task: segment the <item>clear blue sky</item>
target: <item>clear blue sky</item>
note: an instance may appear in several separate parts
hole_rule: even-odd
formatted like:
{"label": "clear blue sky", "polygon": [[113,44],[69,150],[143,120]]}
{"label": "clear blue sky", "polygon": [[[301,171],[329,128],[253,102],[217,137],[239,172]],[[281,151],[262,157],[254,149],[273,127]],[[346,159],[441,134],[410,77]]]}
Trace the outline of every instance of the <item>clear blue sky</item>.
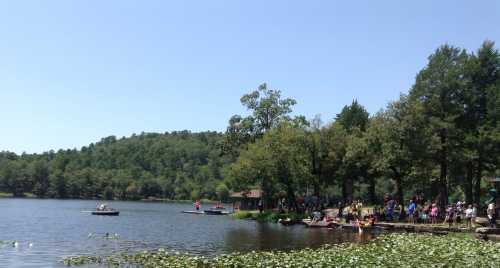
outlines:
{"label": "clear blue sky", "polygon": [[500,6],[499,1],[290,1],[127,1],[123,0],[91,1],[0,1],[0,150],[30,153],[62,148],[79,148],[108,135],[125,136],[142,132],[161,132],[186,129],[194,131],[213,130],[224,131],[230,115],[247,113],[239,102],[239,97],[264,82],[299,101],[294,113],[311,117],[320,113],[324,121],[328,121],[355,98],[372,114],[409,89],[417,72],[425,65],[427,57],[439,46],[447,43],[475,51],[486,38],[500,43]]}

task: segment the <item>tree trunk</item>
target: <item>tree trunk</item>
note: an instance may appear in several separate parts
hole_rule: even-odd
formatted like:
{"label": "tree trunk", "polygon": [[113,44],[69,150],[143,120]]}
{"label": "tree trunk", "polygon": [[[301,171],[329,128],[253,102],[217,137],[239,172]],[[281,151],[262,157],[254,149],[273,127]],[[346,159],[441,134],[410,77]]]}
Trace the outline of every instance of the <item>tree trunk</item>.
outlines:
{"label": "tree trunk", "polygon": [[403,195],[402,176],[402,175],[395,167],[391,167],[391,169],[393,172],[393,178],[396,185],[396,199],[399,204],[404,204]]}
{"label": "tree trunk", "polygon": [[448,196],[447,173],[448,169],[447,148],[447,139],[444,128],[441,132],[440,138],[441,146],[442,146],[440,158],[440,166],[439,189],[439,205],[440,211],[445,211],[445,208],[448,203]]}
{"label": "tree trunk", "polygon": [[263,177],[261,186],[262,194],[262,204],[265,210],[266,209],[272,208],[271,203],[270,193],[270,189],[268,181],[265,177],[264,179]]}
{"label": "tree trunk", "polygon": [[481,188],[482,167],[482,163],[480,158],[478,161],[475,177],[474,192],[474,203],[480,206]]}
{"label": "tree trunk", "polygon": [[287,187],[287,196],[289,209],[291,209],[296,212],[298,212],[296,199],[295,196],[294,190],[289,187]]}
{"label": "tree trunk", "polygon": [[368,178],[369,184],[368,190],[369,202],[372,204],[376,204],[377,200],[376,199],[375,188],[376,184],[375,180],[373,176],[371,176]]}
{"label": "tree trunk", "polygon": [[344,178],[344,181],[342,189],[344,201],[350,203],[348,202],[352,202],[353,198],[353,182],[352,178],[348,177]]}
{"label": "tree trunk", "polygon": [[468,204],[472,204],[474,199],[473,192],[473,164],[472,162],[468,162],[467,165],[467,172],[465,184],[465,193],[466,203]]}

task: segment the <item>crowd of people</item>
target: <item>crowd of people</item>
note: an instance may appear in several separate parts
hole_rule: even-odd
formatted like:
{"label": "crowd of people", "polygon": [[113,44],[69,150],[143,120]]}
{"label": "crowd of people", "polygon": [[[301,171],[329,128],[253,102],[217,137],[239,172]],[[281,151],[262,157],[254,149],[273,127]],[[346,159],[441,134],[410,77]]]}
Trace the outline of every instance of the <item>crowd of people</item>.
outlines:
{"label": "crowd of people", "polygon": [[[417,195],[410,199],[407,204],[401,204],[386,194],[384,197],[384,204],[381,206],[376,206],[370,211],[363,212],[363,203],[359,200],[345,204],[341,202],[338,203],[338,211],[337,218],[344,218],[347,222],[364,220],[365,221],[406,222],[412,224],[420,223],[423,224],[447,224],[451,227],[461,225],[463,222],[467,228],[472,228],[476,227],[476,220],[479,208],[477,204],[467,204],[463,201],[459,200],[448,205],[444,211],[440,211],[437,202],[425,201],[421,195]],[[486,214],[491,227],[496,227],[497,211],[494,203],[490,203],[487,208]]]}

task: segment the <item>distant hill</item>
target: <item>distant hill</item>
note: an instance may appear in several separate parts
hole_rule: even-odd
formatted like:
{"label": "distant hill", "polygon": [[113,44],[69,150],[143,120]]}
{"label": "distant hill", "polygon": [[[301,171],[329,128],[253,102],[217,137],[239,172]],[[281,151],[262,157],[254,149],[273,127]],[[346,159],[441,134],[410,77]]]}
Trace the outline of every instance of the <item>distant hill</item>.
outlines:
{"label": "distant hill", "polygon": [[216,199],[227,196],[227,188],[223,183],[222,169],[230,162],[220,152],[220,144],[223,134],[215,132],[190,133],[188,130],[168,133],[144,133],[126,138],[107,137],[96,143],[79,149],[52,151],[41,154],[27,154],[19,155],[9,152],[0,152],[0,191],[11,193],[15,196],[21,196],[25,193],[32,193],[39,197],[66,198],[138,199],[151,197],[173,199],[190,199],[199,198]]}

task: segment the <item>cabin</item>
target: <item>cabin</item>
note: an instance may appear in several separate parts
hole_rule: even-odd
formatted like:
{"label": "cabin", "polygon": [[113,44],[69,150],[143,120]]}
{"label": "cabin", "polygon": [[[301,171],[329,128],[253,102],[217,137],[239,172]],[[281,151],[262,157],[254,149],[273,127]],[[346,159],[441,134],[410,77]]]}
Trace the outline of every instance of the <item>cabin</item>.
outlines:
{"label": "cabin", "polygon": [[233,192],[230,196],[230,200],[235,208],[238,208],[242,210],[257,210],[259,201],[261,199],[262,195],[262,191],[259,189],[250,189],[252,190],[237,192]]}

